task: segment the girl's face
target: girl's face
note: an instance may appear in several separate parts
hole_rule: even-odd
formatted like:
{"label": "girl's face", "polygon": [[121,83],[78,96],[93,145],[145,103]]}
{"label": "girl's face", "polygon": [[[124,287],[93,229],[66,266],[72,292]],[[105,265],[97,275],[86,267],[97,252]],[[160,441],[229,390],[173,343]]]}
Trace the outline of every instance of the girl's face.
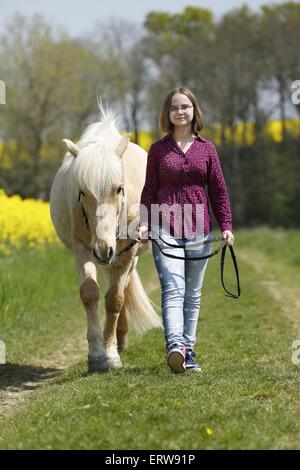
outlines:
{"label": "girl's face", "polygon": [[183,127],[190,126],[193,119],[194,114],[194,110],[193,105],[189,98],[185,95],[180,93],[175,93],[172,98],[171,105],[169,109],[169,115],[171,123],[176,127]]}

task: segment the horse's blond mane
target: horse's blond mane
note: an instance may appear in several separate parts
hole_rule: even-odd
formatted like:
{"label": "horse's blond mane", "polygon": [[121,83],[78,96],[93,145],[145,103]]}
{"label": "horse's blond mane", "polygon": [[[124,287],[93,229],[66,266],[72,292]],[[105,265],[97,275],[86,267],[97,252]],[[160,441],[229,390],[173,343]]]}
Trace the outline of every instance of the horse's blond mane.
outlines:
{"label": "horse's blond mane", "polygon": [[71,166],[72,178],[72,182],[75,187],[75,192],[81,191],[89,193],[98,199],[111,188],[114,182],[118,182],[122,177],[122,163],[119,157],[116,156],[115,151],[119,142],[122,137],[117,128],[117,119],[115,114],[110,110],[104,110],[103,106],[99,105],[102,116],[101,120],[90,125],[85,129],[77,145],[79,146],[80,151],[77,157],[73,159]]}

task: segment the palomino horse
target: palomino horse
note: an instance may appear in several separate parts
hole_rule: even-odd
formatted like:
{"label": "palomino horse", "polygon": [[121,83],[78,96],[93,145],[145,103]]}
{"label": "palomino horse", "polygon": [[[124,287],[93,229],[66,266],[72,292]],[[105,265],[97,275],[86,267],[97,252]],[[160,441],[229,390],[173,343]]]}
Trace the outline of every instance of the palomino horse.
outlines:
{"label": "palomino horse", "polygon": [[[141,332],[154,327],[161,327],[161,322],[145,292],[136,269],[139,254],[145,250],[148,244],[135,244],[130,248],[131,238],[127,227],[136,226],[139,220],[139,201],[145,178],[147,155],[143,149],[129,141],[129,135],[122,136],[117,129],[115,119],[112,113],[101,108],[102,120],[91,125],[85,130],[77,144],[65,139],[68,150],[62,164],[55,177],[51,190],[50,200],[52,221],[60,239],[74,254],[80,276],[80,296],[87,314],[88,364],[90,372],[105,371],[109,366],[122,367],[119,351],[127,348],[127,314],[136,330]],[[99,266],[108,286],[105,297],[106,319],[103,333],[99,322],[98,305],[100,295],[96,265]]]}

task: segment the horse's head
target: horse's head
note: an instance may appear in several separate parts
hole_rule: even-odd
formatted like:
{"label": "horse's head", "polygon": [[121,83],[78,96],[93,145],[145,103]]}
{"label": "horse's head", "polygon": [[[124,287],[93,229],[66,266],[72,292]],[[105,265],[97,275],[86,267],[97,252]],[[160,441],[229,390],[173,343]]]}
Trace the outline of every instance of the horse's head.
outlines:
{"label": "horse's head", "polygon": [[81,147],[66,139],[64,140],[68,149],[75,157],[73,164],[73,172],[76,190],[77,203],[81,208],[81,216],[85,226],[84,230],[89,230],[91,238],[91,248],[94,256],[99,264],[110,264],[116,253],[116,245],[121,217],[126,215],[124,212],[125,199],[124,194],[124,180],[123,163],[122,158],[129,143],[130,139],[130,134],[123,137],[119,137],[116,145],[107,144],[101,141],[87,144]]}

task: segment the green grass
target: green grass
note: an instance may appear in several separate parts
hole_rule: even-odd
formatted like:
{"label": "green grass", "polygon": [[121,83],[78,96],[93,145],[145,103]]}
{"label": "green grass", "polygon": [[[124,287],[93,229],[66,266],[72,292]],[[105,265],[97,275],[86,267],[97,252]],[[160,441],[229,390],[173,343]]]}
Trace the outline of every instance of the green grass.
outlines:
{"label": "green grass", "polygon": [[12,256],[0,258],[0,337],[6,343],[10,362],[26,363],[30,360],[42,360],[49,357],[51,353],[61,346],[62,341],[85,324],[85,318],[80,307],[77,281],[78,277],[75,267],[75,263],[67,250],[60,246],[48,246],[47,248],[36,251],[18,251]]}
{"label": "green grass", "polygon": [[263,226],[253,229],[243,229],[238,232],[238,238],[239,246],[243,247],[245,246],[257,249],[261,251],[273,261],[278,262],[298,268],[300,267],[300,232],[296,229],[288,229],[280,228],[272,229]]}
{"label": "green grass", "polygon": [[[202,374],[187,373],[176,377],[165,366],[163,332],[158,330],[149,331],[142,337],[130,332],[128,353],[121,353],[125,368],[100,375],[87,376],[85,354],[70,367],[26,397],[23,402],[6,413],[0,425],[0,448],[5,449],[277,449],[294,449],[299,447],[300,428],[299,395],[299,368],[291,363],[291,345],[295,337],[294,328],[283,307],[261,284],[256,271],[240,255],[248,250],[267,261],[271,276],[278,272],[293,286],[296,278],[297,254],[293,249],[300,241],[300,232],[277,231],[264,229],[237,232],[235,247],[240,269],[242,296],[238,301],[226,298],[220,283],[220,257],[215,257],[209,263],[202,292],[201,317],[199,322],[197,352],[203,367]],[[1,282],[9,285],[5,295],[1,294],[0,337],[8,344],[8,359],[13,365],[1,366],[3,389],[26,379],[26,368],[31,369],[39,359],[53,364],[53,351],[81,332],[85,336],[85,318],[79,301],[77,277],[72,258],[61,248],[51,248],[40,252],[19,254],[1,264]],[[139,269],[145,288],[157,281],[157,289],[150,295],[153,301],[160,305],[160,290],[150,251],[140,258]],[[229,288],[234,289],[235,279],[228,250],[226,256],[225,281]],[[273,252],[272,246],[278,246],[279,259]],[[213,435],[207,435],[206,427],[212,428]],[[17,280],[19,288],[13,290]],[[287,246],[291,239],[291,251]],[[298,312],[290,312],[295,318]]]}

